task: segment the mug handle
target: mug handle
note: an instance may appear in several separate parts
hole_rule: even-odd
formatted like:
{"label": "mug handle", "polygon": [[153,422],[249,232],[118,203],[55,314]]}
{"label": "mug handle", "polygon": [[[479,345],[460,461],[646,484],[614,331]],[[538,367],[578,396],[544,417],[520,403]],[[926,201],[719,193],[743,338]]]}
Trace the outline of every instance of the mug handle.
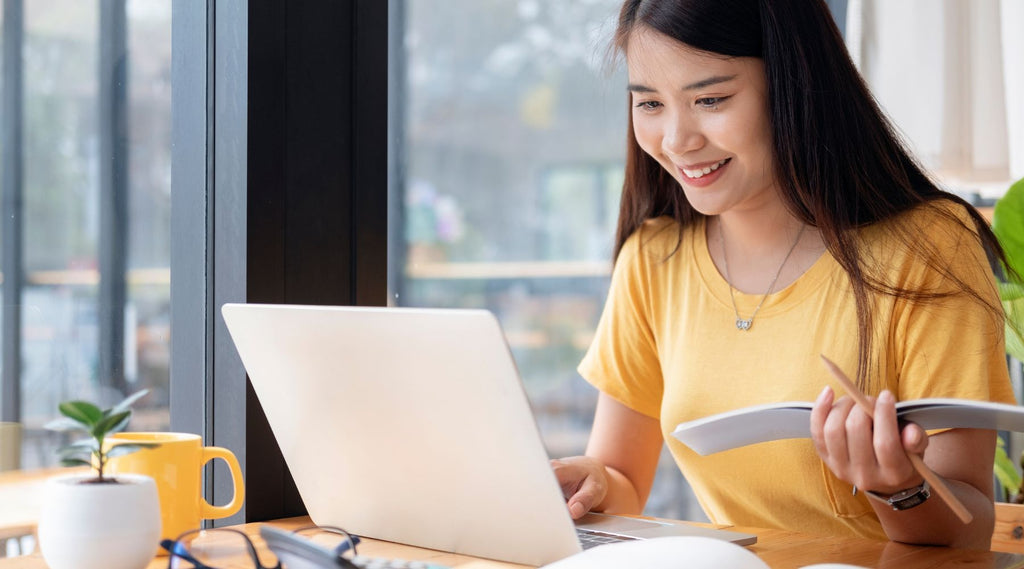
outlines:
{"label": "mug handle", "polygon": [[237,513],[241,508],[244,502],[245,496],[244,484],[239,464],[236,457],[230,450],[219,447],[203,447],[203,465],[217,458],[223,459],[227,464],[231,473],[233,484],[233,498],[229,503],[223,506],[214,506],[201,497],[200,504],[200,517],[204,519],[216,519],[226,517]]}

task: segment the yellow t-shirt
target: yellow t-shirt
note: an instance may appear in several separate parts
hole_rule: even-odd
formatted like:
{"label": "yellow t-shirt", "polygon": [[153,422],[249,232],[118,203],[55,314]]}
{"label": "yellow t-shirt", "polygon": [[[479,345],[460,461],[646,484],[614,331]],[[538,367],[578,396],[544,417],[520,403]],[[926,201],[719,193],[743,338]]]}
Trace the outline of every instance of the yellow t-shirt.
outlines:
{"label": "yellow t-shirt", "polygon": [[[608,395],[641,413],[659,419],[667,444],[707,515],[714,523],[779,528],[816,533],[886,537],[863,493],[853,496],[850,485],[834,477],[817,455],[809,439],[779,440],[701,457],[669,435],[679,423],[733,409],[770,402],[814,400],[826,384],[843,393],[818,358],[824,353],[852,377],[857,367],[857,313],[847,274],[827,251],[792,285],[768,296],[748,331],[737,330],[729,286],[710,259],[703,221],[683,230],[669,218],[649,220],[628,239],[616,262],[607,302],[592,345],[578,368],[582,376]],[[940,396],[1014,403],[1003,350],[1002,321],[964,295],[919,304],[874,294],[876,374],[872,393],[887,387],[901,400]],[[892,221],[921,234],[956,275],[999,303],[989,264],[975,234],[964,230],[929,207],[921,207]],[[914,289],[949,290],[950,282],[924,264],[918,256],[895,244],[881,223],[861,231],[865,254],[884,263],[889,282]],[[748,318],[763,295],[735,293],[740,314]]]}

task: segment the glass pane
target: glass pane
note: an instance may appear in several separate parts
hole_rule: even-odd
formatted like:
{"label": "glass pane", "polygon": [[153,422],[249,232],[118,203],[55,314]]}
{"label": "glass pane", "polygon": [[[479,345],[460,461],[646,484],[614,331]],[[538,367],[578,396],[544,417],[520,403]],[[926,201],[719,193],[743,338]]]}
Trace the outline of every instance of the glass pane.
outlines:
{"label": "glass pane", "polygon": [[[393,200],[392,254],[400,256],[390,277],[394,305],[487,308],[497,315],[506,333],[551,457],[582,454],[589,433],[597,392],[574,371],[590,341],[606,296],[623,173],[627,103],[625,71],[608,63],[606,53],[621,0],[407,0],[401,21],[404,50],[394,56],[405,81],[392,87],[401,124],[394,124],[392,136],[401,143],[403,162],[393,169],[402,176]],[[706,520],[670,457],[664,459],[647,511],[651,515]]]}
{"label": "glass pane", "polygon": [[[20,467],[31,468],[56,465],[55,448],[68,438],[42,428],[56,415],[59,401],[84,398],[109,407],[138,389],[148,388],[152,393],[136,405],[130,430],[166,430],[170,425],[168,405],[170,270],[170,141],[171,3],[134,0],[105,2],[74,0],[33,0],[24,2],[22,55],[23,81],[23,235],[21,244],[1,244],[5,255],[13,246],[21,246],[24,276],[21,303],[21,420],[24,430]],[[123,290],[108,301],[102,293],[105,282],[123,282]],[[114,259],[115,271],[104,275],[104,259]],[[120,11],[120,17],[103,18],[100,10]],[[110,239],[102,236],[112,227],[121,228]],[[109,192],[109,187],[121,187],[121,194]],[[102,57],[105,45],[114,56]]]}

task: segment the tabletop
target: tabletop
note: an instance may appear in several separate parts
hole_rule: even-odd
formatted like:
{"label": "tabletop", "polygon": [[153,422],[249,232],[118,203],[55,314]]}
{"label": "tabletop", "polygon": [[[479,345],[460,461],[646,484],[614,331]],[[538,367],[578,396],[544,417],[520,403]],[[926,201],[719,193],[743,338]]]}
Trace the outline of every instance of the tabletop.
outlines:
{"label": "tabletop", "polygon": [[[820,536],[781,530],[736,527],[735,530],[758,534],[758,543],[747,547],[773,569],[795,569],[817,563],[844,563],[879,569],[932,569],[944,567],[987,569],[1024,569],[1024,556],[1017,554],[938,547],[924,547],[858,538]],[[501,562],[448,553],[364,538],[358,549],[364,555],[425,561],[461,569],[525,569],[529,566]],[[36,553],[28,556],[0,559],[0,569],[46,569],[45,561]],[[266,522],[288,530],[310,524],[307,517]],[[258,535],[260,523],[251,523],[240,526],[260,548],[264,546]],[[164,569],[167,565],[167,557],[157,557],[146,569]]]}
{"label": "tabletop", "polygon": [[87,470],[83,468],[75,469],[56,467],[44,469],[0,472],[0,542],[4,539],[33,533],[39,514],[43,486],[46,480],[52,476]]}
{"label": "tabletop", "polygon": [[[930,569],[942,567],[989,569],[1024,569],[1024,555],[989,551],[917,546],[859,538],[824,536],[774,529],[729,527],[734,530],[758,535],[758,543],[748,547],[773,569],[794,569],[818,563],[843,563],[878,569]],[[5,530],[26,533],[26,528],[33,528],[38,513],[36,505],[43,480],[54,474],[69,469],[49,469],[40,471],[0,473],[0,536]],[[482,559],[365,538],[358,548],[362,555],[425,561],[461,569],[513,569],[527,566]],[[46,565],[38,552],[32,555],[0,559],[0,569],[46,569]],[[288,530],[311,524],[309,518],[302,517],[266,522]],[[260,547],[259,528],[262,523],[251,523],[240,526]],[[158,557],[146,569],[164,569],[167,565],[167,557]]]}

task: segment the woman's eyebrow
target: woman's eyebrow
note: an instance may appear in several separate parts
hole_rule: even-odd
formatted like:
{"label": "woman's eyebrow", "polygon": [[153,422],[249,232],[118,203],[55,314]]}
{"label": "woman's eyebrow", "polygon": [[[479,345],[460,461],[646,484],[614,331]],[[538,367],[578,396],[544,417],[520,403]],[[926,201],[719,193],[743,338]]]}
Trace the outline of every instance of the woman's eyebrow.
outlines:
{"label": "woman's eyebrow", "polygon": [[[685,86],[682,90],[688,91],[705,88],[714,85],[727,82],[735,79],[738,75],[720,75],[709,77]],[[642,84],[631,83],[627,85],[628,92],[645,93],[653,93],[657,90]]]}
{"label": "woman's eyebrow", "polygon": [[726,76],[722,75],[714,76],[695,82],[683,88],[684,91],[699,89],[730,81],[738,77],[735,74]]}
{"label": "woman's eyebrow", "polygon": [[653,93],[657,91],[652,88],[645,85],[631,83],[627,85],[627,91],[631,92],[646,93]]}

